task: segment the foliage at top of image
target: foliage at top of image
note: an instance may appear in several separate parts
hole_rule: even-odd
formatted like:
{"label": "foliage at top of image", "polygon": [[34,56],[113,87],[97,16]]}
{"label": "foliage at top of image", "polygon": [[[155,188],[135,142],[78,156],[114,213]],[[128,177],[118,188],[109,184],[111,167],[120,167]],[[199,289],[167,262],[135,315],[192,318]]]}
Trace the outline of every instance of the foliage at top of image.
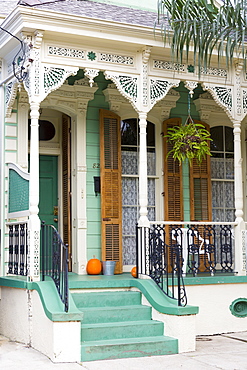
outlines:
{"label": "foliage at top of image", "polygon": [[194,59],[194,65],[199,66],[199,75],[202,68],[208,68],[213,54],[217,56],[219,64],[224,55],[227,68],[232,62],[233,58],[243,59],[246,68],[246,53],[247,8],[247,0],[224,0],[221,2],[216,2],[212,0],[158,0],[158,21],[163,32],[164,42],[170,44],[173,56],[177,61],[182,62],[185,58],[188,62],[190,52],[192,51]]}

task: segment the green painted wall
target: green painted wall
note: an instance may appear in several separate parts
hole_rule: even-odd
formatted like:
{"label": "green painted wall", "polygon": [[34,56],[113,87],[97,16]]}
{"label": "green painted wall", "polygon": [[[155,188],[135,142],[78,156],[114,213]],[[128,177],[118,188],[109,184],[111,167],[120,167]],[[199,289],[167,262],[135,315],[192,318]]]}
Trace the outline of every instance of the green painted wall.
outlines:
{"label": "green painted wall", "polygon": [[140,9],[152,11],[157,11],[157,1],[155,0],[144,0],[146,1],[140,0],[90,0],[100,3],[105,3],[114,5],[123,6],[127,7]]}
{"label": "green painted wall", "polygon": [[[86,150],[87,172],[86,195],[87,193],[87,259],[94,257],[101,259],[101,195],[96,196],[94,192],[94,176],[100,176],[100,156],[99,133],[99,109],[109,109],[109,106],[104,97],[103,91],[111,81],[106,81],[102,73],[95,79],[99,89],[96,92],[93,100],[88,102],[88,106],[86,120]],[[177,102],[176,107],[171,110],[170,118],[177,117],[181,117],[184,125],[188,116],[188,91],[184,86],[182,82],[179,87],[175,89],[180,93],[180,97]],[[183,167],[184,206],[184,219],[190,220],[189,182],[189,167],[187,163]],[[203,91],[199,86],[194,94],[193,100],[191,100],[191,116],[195,119],[200,119],[199,115],[193,102]],[[84,78],[83,72],[81,69],[76,76],[68,78],[69,84],[73,84],[76,79]]]}
{"label": "green painted wall", "polygon": [[[94,190],[94,176],[100,176],[100,156],[99,133],[99,109],[109,109],[109,104],[105,101],[105,97],[102,91],[107,88],[107,85],[113,81],[107,81],[102,72],[94,80],[98,87],[98,89],[95,93],[93,101],[89,101],[88,106],[86,120],[86,154],[87,174],[86,183],[87,205],[87,257],[88,259],[95,257],[101,260],[101,199],[100,194],[96,197]],[[76,76],[72,76],[68,78],[68,84],[73,85],[75,81],[84,77],[84,73],[83,70],[79,70]]]}
{"label": "green painted wall", "polygon": [[[189,101],[188,103],[189,89],[185,88],[183,83],[180,83],[179,87],[174,89],[179,92],[180,96],[176,104],[175,108],[171,109],[170,118],[181,117],[182,121],[182,124],[185,124],[187,120],[189,112]],[[189,221],[190,219],[190,198],[189,175],[189,166],[188,162],[184,162],[182,170],[183,172],[183,190],[184,220]],[[193,98],[190,101],[190,114],[193,119],[200,120],[200,117],[198,112],[193,101],[199,97],[199,93],[200,94],[204,93],[200,85],[194,92]]]}
{"label": "green painted wall", "polygon": [[106,81],[102,73],[95,80],[98,86],[98,90],[96,91],[94,100],[90,101],[88,105],[86,122],[87,122],[86,130],[87,134],[86,144],[87,170],[87,190],[86,188],[87,196],[87,259],[94,257],[101,259],[101,204],[100,206],[101,199],[100,195],[96,196],[94,192],[94,176],[100,176],[100,156],[99,133],[99,109],[109,109],[109,105],[105,100],[104,94],[102,92],[111,81]]}
{"label": "green painted wall", "polygon": [[17,212],[29,210],[29,181],[23,178],[15,171],[11,169],[9,171],[9,212]]}

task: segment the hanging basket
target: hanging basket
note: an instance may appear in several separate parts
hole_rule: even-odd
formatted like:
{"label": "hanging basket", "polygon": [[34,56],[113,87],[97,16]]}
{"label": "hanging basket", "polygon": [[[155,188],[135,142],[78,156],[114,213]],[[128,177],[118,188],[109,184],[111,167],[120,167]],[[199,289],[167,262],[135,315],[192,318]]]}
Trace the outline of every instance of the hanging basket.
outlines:
{"label": "hanging basket", "polygon": [[177,126],[168,129],[168,133],[165,136],[170,144],[172,145],[172,149],[168,152],[167,157],[171,155],[173,156],[174,160],[178,160],[180,164],[185,160],[188,159],[190,166],[194,158],[200,166],[202,161],[207,155],[211,155],[209,143],[212,139],[210,137],[210,133],[203,125],[198,123],[194,123],[193,119],[189,116],[184,126]]}

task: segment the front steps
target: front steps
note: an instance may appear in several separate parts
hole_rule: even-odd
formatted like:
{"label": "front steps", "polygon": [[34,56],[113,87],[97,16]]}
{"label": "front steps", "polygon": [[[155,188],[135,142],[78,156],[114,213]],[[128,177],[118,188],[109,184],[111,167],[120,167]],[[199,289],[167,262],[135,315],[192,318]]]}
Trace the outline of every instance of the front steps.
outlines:
{"label": "front steps", "polygon": [[164,328],[162,322],[152,320],[151,315],[151,307],[141,305],[141,293],[132,291],[120,291],[108,292],[76,293],[72,293],[73,298],[76,305],[83,313],[83,320],[81,324],[81,361],[88,361],[104,359],[110,359],[159,355],[164,355],[178,353],[178,341],[174,338],[163,336]]}

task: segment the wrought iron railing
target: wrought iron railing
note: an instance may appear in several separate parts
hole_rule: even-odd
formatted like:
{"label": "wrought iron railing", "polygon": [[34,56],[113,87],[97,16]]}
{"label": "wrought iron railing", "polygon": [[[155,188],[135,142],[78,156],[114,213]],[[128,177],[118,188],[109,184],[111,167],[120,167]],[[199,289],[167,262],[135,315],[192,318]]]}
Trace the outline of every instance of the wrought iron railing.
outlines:
{"label": "wrought iron railing", "polygon": [[42,222],[41,227],[41,272],[42,280],[45,280],[45,276],[48,276],[53,279],[61,299],[64,304],[65,310],[68,313],[68,298],[69,294],[68,289],[68,246],[64,244],[56,228],[52,225],[48,225]]}
{"label": "wrought iron railing", "polygon": [[28,266],[27,262],[28,258],[28,226],[27,222],[15,222],[13,223],[8,223],[7,226],[9,230],[9,246],[8,269],[8,273],[10,274],[26,276],[28,275]]}
{"label": "wrought iron railing", "polygon": [[137,261],[136,260],[138,274],[150,276],[165,294],[171,298],[177,301],[179,306],[185,306],[187,303],[186,293],[183,280],[182,271],[183,260],[182,257],[182,247],[178,244],[174,244],[170,245],[166,244],[164,236],[165,231],[163,227],[157,225],[157,227],[137,227],[137,251],[136,255]]}
{"label": "wrought iron railing", "polygon": [[179,305],[186,305],[186,295],[183,280],[183,276],[197,276],[198,274],[211,275],[218,273],[234,273],[234,227],[236,223],[225,222],[223,223],[213,222],[186,222],[155,222],[150,225],[150,228],[143,227],[137,228],[137,259],[138,273],[150,276],[167,295],[177,299]]}

